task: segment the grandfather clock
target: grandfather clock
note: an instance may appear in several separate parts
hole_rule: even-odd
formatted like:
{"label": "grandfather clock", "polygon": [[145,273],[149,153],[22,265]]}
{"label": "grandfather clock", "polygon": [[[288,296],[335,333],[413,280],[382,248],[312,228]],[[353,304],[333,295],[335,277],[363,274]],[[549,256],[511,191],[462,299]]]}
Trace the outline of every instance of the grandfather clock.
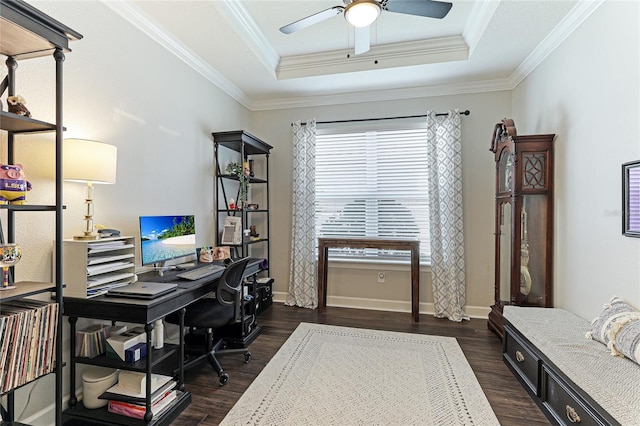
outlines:
{"label": "grandfather clock", "polygon": [[488,327],[502,338],[503,334],[503,306],[508,305],[539,307],[552,307],[553,175],[553,144],[554,134],[546,134],[518,136],[512,119],[504,119],[495,126],[490,150],[495,154],[496,169],[495,190],[495,302],[488,317]]}

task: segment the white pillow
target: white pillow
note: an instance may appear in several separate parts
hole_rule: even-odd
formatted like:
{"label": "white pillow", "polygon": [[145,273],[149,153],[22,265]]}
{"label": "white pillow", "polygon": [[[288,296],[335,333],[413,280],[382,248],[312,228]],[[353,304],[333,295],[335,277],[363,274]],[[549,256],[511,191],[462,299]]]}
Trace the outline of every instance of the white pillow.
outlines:
{"label": "white pillow", "polygon": [[628,317],[622,320],[616,321],[611,331],[613,336],[613,340],[611,346],[612,354],[619,356],[623,356],[639,364],[640,364],[640,312],[638,312],[638,316],[635,318]]}
{"label": "white pillow", "polygon": [[640,312],[636,309],[617,296],[612,296],[610,303],[604,305],[604,309],[600,315],[592,321],[592,328],[590,332],[586,333],[586,337],[600,342],[606,345],[610,349],[612,349],[610,344],[615,338],[615,333],[619,330],[619,326],[613,331],[614,325],[618,322],[631,318],[632,319],[636,318],[640,319]]}

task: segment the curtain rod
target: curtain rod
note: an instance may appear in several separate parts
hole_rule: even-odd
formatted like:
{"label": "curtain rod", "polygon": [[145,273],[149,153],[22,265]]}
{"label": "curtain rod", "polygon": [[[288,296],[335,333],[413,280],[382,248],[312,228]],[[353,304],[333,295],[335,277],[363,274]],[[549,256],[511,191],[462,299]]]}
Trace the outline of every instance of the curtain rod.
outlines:
{"label": "curtain rod", "polygon": [[[400,119],[415,118],[419,118],[428,117],[427,113],[422,115],[401,116],[391,117],[374,118],[360,119],[340,120],[330,121],[319,121],[315,124],[331,124],[344,123],[357,122],[370,121],[391,120]],[[468,109],[458,113],[466,116],[470,115],[470,111]],[[435,116],[444,116],[449,113],[436,113]],[[306,125],[306,122],[302,122],[301,125]]]}

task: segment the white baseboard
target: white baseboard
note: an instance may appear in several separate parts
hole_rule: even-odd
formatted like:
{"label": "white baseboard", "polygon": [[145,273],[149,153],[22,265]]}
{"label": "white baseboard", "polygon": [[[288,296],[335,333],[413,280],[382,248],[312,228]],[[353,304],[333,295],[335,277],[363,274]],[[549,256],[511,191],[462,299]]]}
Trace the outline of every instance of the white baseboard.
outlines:
{"label": "white baseboard", "polygon": [[[331,296],[327,296],[327,306],[385,311],[411,313],[411,305],[409,301],[393,301],[377,299],[359,298]],[[470,318],[487,319],[488,315],[490,311],[490,307],[473,306],[466,305],[464,310]],[[419,308],[420,314],[434,315],[433,303],[420,303]],[[287,294],[283,292],[273,292],[273,301],[285,303]]]}

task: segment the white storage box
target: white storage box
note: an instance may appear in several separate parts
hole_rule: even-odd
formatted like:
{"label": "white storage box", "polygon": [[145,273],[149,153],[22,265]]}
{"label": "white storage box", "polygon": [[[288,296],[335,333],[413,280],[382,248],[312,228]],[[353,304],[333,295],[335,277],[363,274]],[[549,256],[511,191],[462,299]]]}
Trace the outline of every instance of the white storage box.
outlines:
{"label": "white storage box", "polygon": [[102,407],[108,405],[108,400],[97,398],[104,392],[118,382],[118,370],[100,367],[93,367],[83,373],[82,377],[83,383],[83,404],[88,409],[93,409]]}

